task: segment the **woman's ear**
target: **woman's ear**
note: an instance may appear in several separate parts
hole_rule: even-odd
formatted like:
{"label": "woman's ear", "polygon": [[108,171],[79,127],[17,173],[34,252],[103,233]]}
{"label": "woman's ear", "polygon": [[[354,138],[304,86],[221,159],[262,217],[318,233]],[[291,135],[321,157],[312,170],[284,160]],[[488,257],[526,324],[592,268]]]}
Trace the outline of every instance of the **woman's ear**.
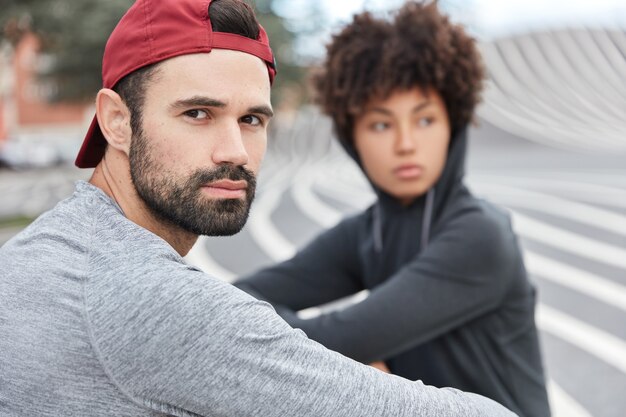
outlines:
{"label": "woman's ear", "polygon": [[110,89],[101,89],[98,94],[96,100],[96,114],[100,128],[109,146],[124,153],[128,156],[132,134],[130,111],[120,96],[114,91]]}

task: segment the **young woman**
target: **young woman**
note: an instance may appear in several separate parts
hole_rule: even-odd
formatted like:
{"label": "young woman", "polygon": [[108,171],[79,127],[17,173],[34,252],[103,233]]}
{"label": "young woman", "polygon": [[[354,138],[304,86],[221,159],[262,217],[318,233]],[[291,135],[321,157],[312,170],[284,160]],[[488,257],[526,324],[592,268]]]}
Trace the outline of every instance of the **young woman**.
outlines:
{"label": "young woman", "polygon": [[[291,326],[303,329],[309,337],[364,364],[382,360],[391,373],[437,386],[450,386],[491,397],[521,416],[545,417],[550,415],[534,316],[535,292],[527,278],[518,244],[507,215],[489,203],[475,198],[463,184],[466,132],[479,99],[484,71],[473,39],[439,12],[435,3],[428,4],[409,2],[390,20],[376,18],[368,13],[360,14],[331,41],[322,70],[313,78],[321,109],[332,118],[340,143],[362,168],[379,198],[371,207],[322,234],[290,260],[238,281],[238,287],[272,303]],[[294,312],[365,290],[370,290],[368,299],[347,308],[310,319],[300,319]]]}

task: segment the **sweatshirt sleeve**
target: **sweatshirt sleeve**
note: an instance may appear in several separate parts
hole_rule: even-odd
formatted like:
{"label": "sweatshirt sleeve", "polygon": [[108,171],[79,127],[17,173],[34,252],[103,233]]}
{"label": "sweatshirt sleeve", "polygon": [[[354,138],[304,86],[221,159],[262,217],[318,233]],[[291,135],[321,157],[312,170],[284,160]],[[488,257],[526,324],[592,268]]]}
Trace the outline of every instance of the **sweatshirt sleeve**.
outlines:
{"label": "sweatshirt sleeve", "polygon": [[358,273],[359,262],[354,234],[354,223],[359,220],[357,216],[343,221],[336,226],[324,232],[289,260],[256,272],[235,282],[235,286],[261,300],[268,301],[277,306],[296,311],[323,304],[354,294],[364,289]]}
{"label": "sweatshirt sleeve", "polygon": [[308,336],[329,348],[364,363],[386,359],[445,333],[497,308],[503,299],[511,277],[523,266],[515,235],[508,224],[499,223],[494,219],[479,214],[456,219],[419,254],[385,282],[371,290],[368,298],[343,310],[331,312],[309,319],[301,319],[292,311],[277,309],[293,327],[302,329]]}
{"label": "sweatshirt sleeve", "polygon": [[384,373],[340,355],[305,337],[301,331],[293,329],[276,314],[268,303],[259,301],[230,285],[211,278],[198,271],[169,269],[167,275],[154,264],[155,269],[142,271],[153,278],[143,284],[125,285],[125,276],[112,285],[96,283],[87,287],[87,315],[93,342],[105,371],[115,385],[133,401],[152,410],[178,416],[259,416],[270,417],[289,416],[316,417],[404,416],[474,417],[485,416],[512,417],[512,413],[489,399],[453,389],[439,389]]}

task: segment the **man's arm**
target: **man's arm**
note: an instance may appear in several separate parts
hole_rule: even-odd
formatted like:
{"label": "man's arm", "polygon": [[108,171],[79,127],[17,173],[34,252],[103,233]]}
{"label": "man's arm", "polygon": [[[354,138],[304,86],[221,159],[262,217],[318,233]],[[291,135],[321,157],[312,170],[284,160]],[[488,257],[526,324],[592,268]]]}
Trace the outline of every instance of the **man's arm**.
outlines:
{"label": "man's arm", "polygon": [[[89,317],[94,346],[99,351],[102,365],[114,384],[134,401],[161,412],[178,415],[189,414],[205,416],[264,416],[357,417],[366,416],[509,417],[514,415],[489,399],[452,389],[439,389],[384,373],[340,355],[305,337],[301,331],[293,329],[276,314],[268,303],[261,302],[229,285],[197,271],[183,269],[165,274],[154,265],[155,270],[142,285],[126,284],[128,277],[120,277],[112,284],[93,283],[86,289]],[[102,293],[116,296],[103,298]]]}

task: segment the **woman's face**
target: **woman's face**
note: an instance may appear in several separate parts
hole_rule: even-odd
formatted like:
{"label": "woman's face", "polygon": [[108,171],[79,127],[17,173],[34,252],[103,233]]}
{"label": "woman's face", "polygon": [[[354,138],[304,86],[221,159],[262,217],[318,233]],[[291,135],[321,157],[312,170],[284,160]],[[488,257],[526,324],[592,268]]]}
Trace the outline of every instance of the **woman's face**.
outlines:
{"label": "woman's face", "polygon": [[441,97],[434,89],[423,91],[418,87],[408,90],[398,90],[386,99],[372,99],[365,107],[363,112],[356,116],[354,128],[354,140],[356,149],[366,173],[374,184],[406,205],[429,190],[439,178],[445,164],[451,132],[446,107]]}

